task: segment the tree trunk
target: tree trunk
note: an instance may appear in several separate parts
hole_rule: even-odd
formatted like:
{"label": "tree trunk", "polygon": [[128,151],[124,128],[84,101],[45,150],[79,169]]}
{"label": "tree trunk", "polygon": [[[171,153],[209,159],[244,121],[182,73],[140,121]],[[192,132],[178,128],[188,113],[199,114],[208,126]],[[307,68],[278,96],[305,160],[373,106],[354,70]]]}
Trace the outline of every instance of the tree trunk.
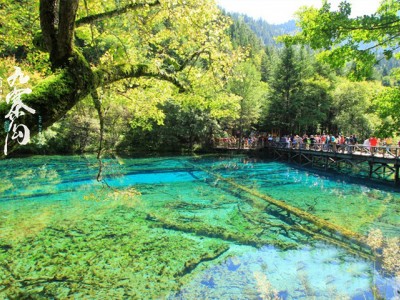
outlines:
{"label": "tree trunk", "polygon": [[73,43],[75,23],[79,0],[40,0],[40,22],[45,45],[50,55],[50,59],[53,68],[56,68],[64,66],[68,64],[68,60],[72,54],[73,50]]}
{"label": "tree trunk", "polygon": [[[29,128],[31,136],[37,135],[39,129],[44,130],[59,120],[82,99],[94,92],[99,87],[127,78],[151,77],[170,82],[179,88],[180,93],[185,91],[185,87],[178,81],[174,75],[160,70],[153,70],[144,64],[131,65],[123,64],[114,66],[107,70],[99,69],[92,69],[86,60],[73,46],[75,23],[79,0],[40,0],[40,22],[45,50],[50,53],[51,68],[56,71],[56,75],[50,76],[34,87],[32,93],[23,95],[21,99],[24,105],[35,110],[34,114],[27,112],[23,115],[17,112],[15,119],[5,118],[10,112],[11,104],[0,103],[0,120],[22,124]],[[4,130],[0,130],[0,157],[4,157],[4,150],[7,136],[7,149],[9,154],[19,144],[16,134],[7,125]],[[83,20],[80,24],[124,12],[128,10],[150,5],[155,6],[161,4],[158,0],[152,3],[131,3],[124,8],[102,14]],[[202,52],[196,51],[180,67],[177,72],[185,68],[187,64]]]}
{"label": "tree trunk", "polygon": [[[23,124],[29,128],[32,135],[38,134],[39,118],[40,116],[43,130],[47,128],[63,117],[77,102],[87,96],[91,91],[95,89],[98,84],[98,80],[96,80],[94,74],[84,59],[84,58],[77,54],[70,60],[69,67],[65,69],[58,75],[51,76],[34,88],[31,94],[23,95],[22,100],[24,104],[36,111],[35,114],[28,113],[15,119],[14,124]],[[5,116],[9,113],[10,109],[6,103],[2,103],[0,107],[0,119],[6,120]],[[0,134],[0,148],[4,148],[7,133],[3,129]],[[17,145],[16,140],[8,137],[8,153]]]}

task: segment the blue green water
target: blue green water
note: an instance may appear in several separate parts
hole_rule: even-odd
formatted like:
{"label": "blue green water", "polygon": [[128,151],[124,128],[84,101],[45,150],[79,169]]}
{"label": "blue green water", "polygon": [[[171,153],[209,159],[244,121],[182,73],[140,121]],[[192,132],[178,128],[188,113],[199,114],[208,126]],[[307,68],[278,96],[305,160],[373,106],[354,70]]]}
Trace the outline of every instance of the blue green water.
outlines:
{"label": "blue green water", "polygon": [[373,260],[364,254],[372,253],[367,246],[362,252],[350,241],[345,240],[338,244],[329,235],[325,236],[316,228],[268,203],[261,194],[314,216],[365,237],[371,229],[380,229],[385,237],[392,239],[400,237],[400,193],[346,182],[297,169],[281,163],[264,161],[242,157],[214,157],[111,158],[104,160],[104,182],[97,182],[98,163],[93,156],[63,157],[59,156],[41,157],[0,160],[0,299],[32,298],[37,299],[275,299],[372,299],[380,297],[387,299],[399,299],[400,284],[391,273],[383,268],[381,259]]}

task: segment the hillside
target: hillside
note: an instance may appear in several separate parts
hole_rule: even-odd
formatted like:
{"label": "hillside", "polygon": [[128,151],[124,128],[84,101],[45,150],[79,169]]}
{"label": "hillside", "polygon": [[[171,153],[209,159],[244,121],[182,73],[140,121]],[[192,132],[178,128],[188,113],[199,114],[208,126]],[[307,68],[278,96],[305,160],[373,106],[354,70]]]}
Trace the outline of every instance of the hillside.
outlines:
{"label": "hillside", "polygon": [[298,30],[295,24],[294,20],[289,21],[285,23],[277,25],[272,25],[264,20],[260,19],[256,20],[253,18],[246,15],[241,14],[237,13],[230,13],[229,15],[235,20],[242,19],[249,27],[262,41],[266,46],[276,46],[277,44],[274,38],[283,34],[287,34],[296,32]]}

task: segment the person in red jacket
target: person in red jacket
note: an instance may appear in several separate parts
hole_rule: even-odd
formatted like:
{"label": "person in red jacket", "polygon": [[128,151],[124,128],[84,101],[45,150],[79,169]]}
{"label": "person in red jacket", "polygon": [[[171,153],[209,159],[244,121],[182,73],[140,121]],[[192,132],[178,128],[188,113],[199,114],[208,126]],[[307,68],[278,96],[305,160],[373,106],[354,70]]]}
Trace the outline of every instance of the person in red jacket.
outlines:
{"label": "person in red jacket", "polygon": [[371,153],[374,154],[376,150],[377,142],[378,144],[378,139],[374,136],[373,136],[369,139],[371,148]]}

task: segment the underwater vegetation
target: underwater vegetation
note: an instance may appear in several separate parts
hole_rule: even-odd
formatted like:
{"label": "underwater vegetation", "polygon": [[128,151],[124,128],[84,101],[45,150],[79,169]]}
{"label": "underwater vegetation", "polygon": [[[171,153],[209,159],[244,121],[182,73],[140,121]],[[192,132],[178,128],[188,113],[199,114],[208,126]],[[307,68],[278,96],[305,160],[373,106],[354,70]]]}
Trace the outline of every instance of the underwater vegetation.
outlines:
{"label": "underwater vegetation", "polygon": [[146,216],[136,212],[123,204],[115,207],[115,203],[77,203],[70,210],[62,205],[54,205],[51,212],[46,209],[47,215],[39,221],[31,220],[32,230],[24,223],[18,223],[13,218],[19,218],[24,216],[14,212],[13,217],[8,216],[6,222],[2,223],[2,229],[6,227],[17,233],[15,237],[11,235],[4,235],[2,230],[0,249],[0,293],[4,298],[19,299],[30,296],[66,298],[70,296],[78,298],[93,297],[98,299],[111,297],[115,299],[126,297],[138,298],[147,297],[161,297],[179,288],[181,277],[191,272],[199,263],[216,258],[229,248],[226,244],[208,239],[197,239],[184,233],[168,231],[157,227],[149,227],[145,220]]}
{"label": "underwater vegetation", "polygon": [[396,297],[400,282],[395,278],[400,272],[399,228],[400,222],[398,215],[399,194],[335,181],[290,168],[282,164],[247,160],[242,157],[111,159],[107,160],[103,183],[96,182],[96,160],[92,157],[55,157],[0,160],[0,176],[7,179],[0,186],[0,298],[5,299],[275,299],[294,299],[312,297],[320,299],[349,298],[375,299]]}

